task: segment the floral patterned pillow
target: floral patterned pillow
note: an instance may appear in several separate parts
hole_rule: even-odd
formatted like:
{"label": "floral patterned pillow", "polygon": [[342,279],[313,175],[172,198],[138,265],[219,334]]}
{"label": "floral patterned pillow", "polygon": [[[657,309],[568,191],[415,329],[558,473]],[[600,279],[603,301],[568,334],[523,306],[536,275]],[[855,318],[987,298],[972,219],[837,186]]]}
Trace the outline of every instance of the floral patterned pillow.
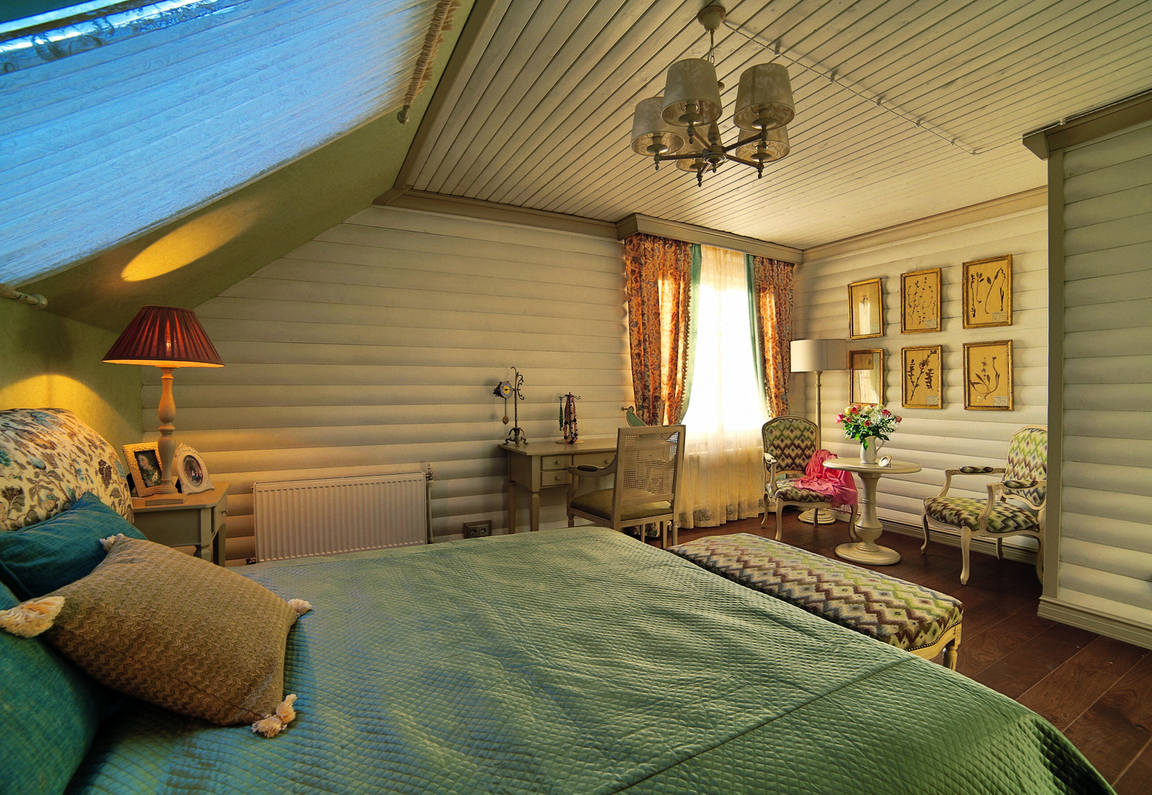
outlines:
{"label": "floral patterned pillow", "polygon": [[104,503],[131,522],[131,500],[124,469],[113,446],[66,409],[11,409],[0,411],[0,531],[19,529],[52,517],[73,503],[86,492],[92,492]]}

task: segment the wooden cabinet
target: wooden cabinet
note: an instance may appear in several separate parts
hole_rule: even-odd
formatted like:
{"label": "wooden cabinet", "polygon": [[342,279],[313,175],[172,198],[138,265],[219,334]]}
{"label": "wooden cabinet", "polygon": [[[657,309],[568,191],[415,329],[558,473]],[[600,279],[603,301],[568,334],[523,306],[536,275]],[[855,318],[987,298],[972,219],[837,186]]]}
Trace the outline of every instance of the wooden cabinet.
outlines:
{"label": "wooden cabinet", "polygon": [[226,559],[226,499],[228,483],[219,483],[215,489],[195,494],[173,496],[180,499],[179,503],[148,505],[144,499],[133,498],[134,525],[150,540],[170,546],[194,546],[196,556],[223,566]]}

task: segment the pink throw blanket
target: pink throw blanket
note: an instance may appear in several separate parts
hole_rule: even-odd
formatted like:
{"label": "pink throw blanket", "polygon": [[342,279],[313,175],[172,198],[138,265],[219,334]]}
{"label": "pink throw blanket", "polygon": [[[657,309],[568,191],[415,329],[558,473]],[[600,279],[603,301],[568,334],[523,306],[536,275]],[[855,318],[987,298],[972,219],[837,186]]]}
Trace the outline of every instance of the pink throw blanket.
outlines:
{"label": "pink throw blanket", "polygon": [[824,461],[837,456],[826,449],[820,449],[813,454],[806,468],[806,474],[794,482],[795,486],[813,491],[828,497],[833,506],[855,505],[858,499],[853,477],[850,472],[836,469],[829,469],[824,466]]}

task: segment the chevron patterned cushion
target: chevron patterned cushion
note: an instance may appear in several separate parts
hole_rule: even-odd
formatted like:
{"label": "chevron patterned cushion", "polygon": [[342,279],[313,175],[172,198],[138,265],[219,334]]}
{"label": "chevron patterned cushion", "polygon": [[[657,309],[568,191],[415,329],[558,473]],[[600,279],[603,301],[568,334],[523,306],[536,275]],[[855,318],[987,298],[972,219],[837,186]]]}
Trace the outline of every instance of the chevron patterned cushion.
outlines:
{"label": "chevron patterned cushion", "polygon": [[920,585],[835,560],[772,540],[749,534],[706,537],[674,547],[670,551],[726,578],[781,599],[826,619],[902,649],[911,651],[933,645],[949,629],[961,623],[963,604],[955,598]]}
{"label": "chevron patterned cushion", "polygon": [[[1029,482],[1046,479],[1048,437],[1046,429],[1037,427],[1026,427],[1017,431],[1010,440],[1004,481],[1020,481]],[[1041,487],[1015,489],[1009,488],[1035,504],[1043,502],[1046,495],[1046,489]]]}
{"label": "chevron patterned cushion", "polygon": [[[980,515],[986,505],[986,501],[970,498],[945,496],[932,498],[925,500],[925,514],[928,518],[957,527],[967,527],[973,530],[977,529]],[[1038,521],[1036,513],[1018,505],[1003,502],[996,503],[988,518],[986,530],[991,533],[1010,534],[1028,531],[1035,532],[1039,529]]]}
{"label": "chevron patterned cushion", "polygon": [[814,491],[798,487],[789,482],[785,482],[780,485],[775,492],[774,497],[789,502],[829,502],[829,497]]}
{"label": "chevron patterned cushion", "polygon": [[87,576],[54,591],[52,596],[64,596],[64,604],[52,627],[42,635],[94,679],[117,690],[174,711],[223,725],[257,722],[275,712],[282,699],[286,638],[297,617],[296,609],[268,589],[236,573],[152,542],[118,536],[103,562]]}
{"label": "chevron patterned cushion", "polygon": [[762,431],[763,449],[776,457],[778,469],[785,471],[804,471],[812,455],[816,450],[816,442],[817,430],[814,424],[801,418],[789,417],[781,417],[770,421],[763,426]]}

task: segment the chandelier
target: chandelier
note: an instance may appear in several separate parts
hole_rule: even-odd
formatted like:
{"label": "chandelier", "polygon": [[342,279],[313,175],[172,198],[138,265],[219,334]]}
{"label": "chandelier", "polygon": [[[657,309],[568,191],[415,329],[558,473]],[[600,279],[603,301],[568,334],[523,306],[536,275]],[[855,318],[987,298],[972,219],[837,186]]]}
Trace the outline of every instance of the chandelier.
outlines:
{"label": "chandelier", "polygon": [[715,32],[725,20],[727,10],[713,3],[700,11],[696,18],[709,34],[709,50],[706,58],[689,58],[675,63],[668,69],[663,96],[646,99],[637,104],[633,118],[632,148],[635,153],[652,157],[657,171],[662,161],[675,161],[677,168],[695,173],[700,186],[706,170],[715,172],[722,162],[731,161],[756,169],[758,177],[762,177],[765,164],[782,159],[790,152],[786,126],[794,117],[794,107],[788,70],[780,64],[763,64],[752,66],[741,74],[732,122],[736,130],[736,142],[724,145],[718,124],[722,108],[714,56]]}

